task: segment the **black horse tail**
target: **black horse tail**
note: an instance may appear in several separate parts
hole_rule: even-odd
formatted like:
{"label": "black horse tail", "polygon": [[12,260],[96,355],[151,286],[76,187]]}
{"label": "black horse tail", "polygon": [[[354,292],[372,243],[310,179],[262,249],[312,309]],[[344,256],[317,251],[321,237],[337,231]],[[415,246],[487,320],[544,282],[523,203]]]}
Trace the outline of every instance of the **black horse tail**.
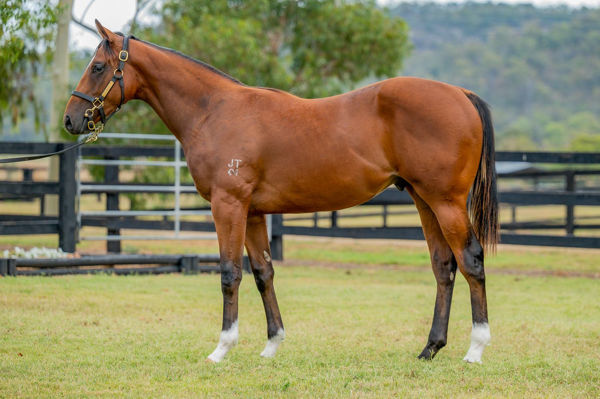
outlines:
{"label": "black horse tail", "polygon": [[495,147],[494,130],[492,122],[491,113],[488,104],[474,93],[465,90],[466,95],[477,110],[481,120],[483,131],[483,137],[482,150],[479,167],[471,190],[471,197],[469,203],[469,211],[475,234],[481,245],[487,251],[495,252],[496,246],[499,240],[499,217],[498,213],[497,180],[495,165]]}

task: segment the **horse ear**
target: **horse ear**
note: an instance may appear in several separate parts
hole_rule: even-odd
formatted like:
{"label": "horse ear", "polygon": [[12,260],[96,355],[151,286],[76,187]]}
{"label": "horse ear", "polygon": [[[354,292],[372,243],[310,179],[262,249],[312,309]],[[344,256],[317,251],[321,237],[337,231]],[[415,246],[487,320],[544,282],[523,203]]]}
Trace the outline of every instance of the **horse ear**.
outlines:
{"label": "horse ear", "polygon": [[107,40],[110,42],[112,38],[115,34],[103,26],[101,24],[97,19],[95,19],[95,23],[97,30],[99,34],[102,38]]}

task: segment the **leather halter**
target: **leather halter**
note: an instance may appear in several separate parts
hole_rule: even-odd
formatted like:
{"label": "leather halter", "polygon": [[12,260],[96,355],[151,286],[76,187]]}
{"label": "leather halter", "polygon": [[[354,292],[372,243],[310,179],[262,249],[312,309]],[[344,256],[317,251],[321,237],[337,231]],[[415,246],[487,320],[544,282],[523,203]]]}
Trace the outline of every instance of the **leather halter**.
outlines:
{"label": "leather halter", "polygon": [[[102,92],[97,98],[75,90],[72,91],[72,95],[83,99],[91,103],[92,107],[87,109],[84,114],[85,120],[87,127],[92,133],[92,141],[95,141],[98,135],[103,129],[105,124],[114,114],[120,110],[125,100],[124,93],[123,69],[125,64],[129,57],[128,48],[130,36],[124,37],[122,50],[119,53],[119,66],[114,70],[112,78]],[[121,89],[121,97],[120,102],[114,112],[107,117],[104,110],[104,101],[106,97],[110,92],[117,80]],[[94,114],[95,110],[98,110],[102,122],[96,123],[94,121]]]}

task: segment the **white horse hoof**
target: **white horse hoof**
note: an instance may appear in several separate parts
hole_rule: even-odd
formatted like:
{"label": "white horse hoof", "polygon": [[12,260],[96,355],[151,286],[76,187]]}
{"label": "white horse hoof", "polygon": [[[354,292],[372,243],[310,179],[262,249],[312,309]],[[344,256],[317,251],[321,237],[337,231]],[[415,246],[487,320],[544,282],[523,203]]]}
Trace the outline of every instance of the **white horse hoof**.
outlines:
{"label": "white horse hoof", "polygon": [[236,320],[229,329],[221,332],[220,339],[219,343],[216,349],[208,356],[207,360],[212,362],[217,363],[223,360],[226,354],[237,344],[238,340],[238,321]]}
{"label": "white horse hoof", "polygon": [[266,358],[270,358],[274,357],[277,351],[278,347],[285,337],[285,333],[283,329],[279,329],[276,335],[270,338],[267,343],[263,351],[261,352],[260,356]]}
{"label": "white horse hoof", "polygon": [[463,360],[464,361],[468,363],[475,363],[482,364],[482,362],[481,360],[476,358],[477,357],[467,355],[467,356],[464,357]]}

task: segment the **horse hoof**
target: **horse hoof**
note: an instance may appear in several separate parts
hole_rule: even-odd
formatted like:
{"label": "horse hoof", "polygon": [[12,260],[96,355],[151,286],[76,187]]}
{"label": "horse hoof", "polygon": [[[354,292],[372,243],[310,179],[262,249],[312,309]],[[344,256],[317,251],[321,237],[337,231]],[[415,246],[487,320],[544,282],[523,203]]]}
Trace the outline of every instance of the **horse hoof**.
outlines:
{"label": "horse hoof", "polygon": [[429,361],[433,359],[436,353],[433,349],[427,348],[426,347],[418,357],[418,359],[423,360],[429,360]]}
{"label": "horse hoof", "polygon": [[474,357],[468,355],[464,357],[463,360],[464,361],[471,364],[482,364],[482,363],[481,359],[478,359]]}

